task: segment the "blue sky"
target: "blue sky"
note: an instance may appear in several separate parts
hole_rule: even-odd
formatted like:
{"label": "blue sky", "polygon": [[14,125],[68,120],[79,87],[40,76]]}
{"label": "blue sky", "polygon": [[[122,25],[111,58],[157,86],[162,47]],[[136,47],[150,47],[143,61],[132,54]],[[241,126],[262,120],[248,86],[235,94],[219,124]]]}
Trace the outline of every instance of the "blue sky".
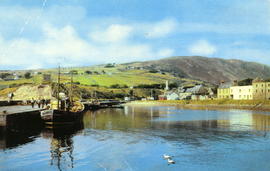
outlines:
{"label": "blue sky", "polygon": [[197,55],[210,57],[231,58],[270,64],[270,52],[269,47],[270,41],[270,0],[153,0],[47,0],[0,0],[0,69],[28,69],[54,67],[60,63],[65,66],[84,66],[112,62],[120,63],[125,62],[151,60],[174,56],[186,56]]}

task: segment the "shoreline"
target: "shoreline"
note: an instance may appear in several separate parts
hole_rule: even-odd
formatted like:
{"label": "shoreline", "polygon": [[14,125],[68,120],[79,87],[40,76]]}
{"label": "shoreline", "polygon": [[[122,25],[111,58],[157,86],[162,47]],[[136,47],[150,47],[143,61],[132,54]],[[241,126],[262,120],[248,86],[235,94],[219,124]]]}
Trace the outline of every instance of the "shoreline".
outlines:
{"label": "shoreline", "polygon": [[127,103],[126,105],[143,105],[147,106],[151,105],[156,106],[175,106],[180,107],[186,109],[192,109],[197,110],[201,109],[206,110],[220,110],[233,109],[246,110],[259,111],[263,111],[270,112],[270,101],[253,101],[255,103],[250,103],[253,102],[247,103],[239,104],[240,100],[234,103],[228,103],[228,101],[223,101],[224,103],[223,102],[222,104],[220,100],[211,100],[211,103],[206,103],[208,102],[201,103],[201,101],[179,101],[175,100],[171,101],[162,101],[156,100],[158,101],[135,101]]}

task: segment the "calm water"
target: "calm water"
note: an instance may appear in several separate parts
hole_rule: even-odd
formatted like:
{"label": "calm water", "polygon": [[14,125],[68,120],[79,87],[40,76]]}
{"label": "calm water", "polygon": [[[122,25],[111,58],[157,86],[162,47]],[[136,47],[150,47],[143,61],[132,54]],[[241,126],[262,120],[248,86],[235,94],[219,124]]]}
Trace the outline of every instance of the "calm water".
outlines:
{"label": "calm water", "polygon": [[[51,129],[45,128],[41,126],[28,126],[24,128],[14,128],[7,130],[2,130],[0,140],[0,170],[113,170],[215,170],[270,170],[270,114],[268,113],[237,110],[219,111],[209,110],[190,110],[167,106],[127,106],[123,109],[104,109],[93,112],[89,111],[84,115],[83,124],[63,128]],[[166,160],[162,158],[163,153],[172,155],[176,163],[173,165],[168,165]]]}

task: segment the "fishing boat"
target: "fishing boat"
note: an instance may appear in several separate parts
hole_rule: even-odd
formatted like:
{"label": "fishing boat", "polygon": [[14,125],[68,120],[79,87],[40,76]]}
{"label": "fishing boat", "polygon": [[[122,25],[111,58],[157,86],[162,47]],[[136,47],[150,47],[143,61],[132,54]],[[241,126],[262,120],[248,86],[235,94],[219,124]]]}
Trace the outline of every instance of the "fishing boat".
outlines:
{"label": "fishing boat", "polygon": [[64,93],[60,93],[60,68],[59,66],[58,79],[58,84],[57,95],[56,100],[52,100],[50,104],[47,109],[44,110],[40,112],[41,119],[45,121],[45,123],[50,125],[61,124],[75,123],[81,121],[83,114],[82,116],[84,109],[84,105],[79,101],[73,101],[72,93],[73,81],[73,76],[71,76],[71,84],[69,93],[69,97],[66,97]]}
{"label": "fishing boat", "polygon": [[[69,110],[69,107],[65,108],[54,108],[54,102],[52,102],[50,108],[45,110],[41,111],[41,117],[45,122],[47,124],[63,124],[79,122],[82,118],[84,109],[84,105],[82,103],[78,102],[73,102],[73,103]],[[62,103],[66,103],[67,102],[61,101]]]}

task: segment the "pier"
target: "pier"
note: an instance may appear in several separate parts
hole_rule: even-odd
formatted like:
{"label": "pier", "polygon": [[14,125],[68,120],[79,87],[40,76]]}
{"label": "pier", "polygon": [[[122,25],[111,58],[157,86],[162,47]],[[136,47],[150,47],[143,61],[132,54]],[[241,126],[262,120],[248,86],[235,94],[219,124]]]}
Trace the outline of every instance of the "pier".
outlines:
{"label": "pier", "polygon": [[84,105],[86,110],[98,109],[103,108],[119,107],[121,107],[120,105],[124,103],[126,103],[118,100],[96,100],[98,101],[86,102],[82,102]]}
{"label": "pier", "polygon": [[[37,108],[32,108],[31,106],[25,105],[17,105],[15,106],[8,106],[0,107],[0,126],[14,126],[23,124],[33,124],[33,122],[41,120],[40,117],[40,112],[42,109],[35,107]],[[31,120],[31,123],[30,122]]]}
{"label": "pier", "polygon": [[[36,108],[38,107],[36,105],[33,109],[30,105],[14,105],[10,106],[0,106],[0,126],[5,127],[10,127],[8,126],[17,127],[21,125],[31,125],[42,122],[40,115],[40,111],[44,109],[40,108]],[[98,100],[100,101],[90,102],[82,102],[85,107],[85,110],[93,110],[103,108],[113,108],[118,107],[116,108],[122,107],[121,105],[123,102],[115,100]]]}

